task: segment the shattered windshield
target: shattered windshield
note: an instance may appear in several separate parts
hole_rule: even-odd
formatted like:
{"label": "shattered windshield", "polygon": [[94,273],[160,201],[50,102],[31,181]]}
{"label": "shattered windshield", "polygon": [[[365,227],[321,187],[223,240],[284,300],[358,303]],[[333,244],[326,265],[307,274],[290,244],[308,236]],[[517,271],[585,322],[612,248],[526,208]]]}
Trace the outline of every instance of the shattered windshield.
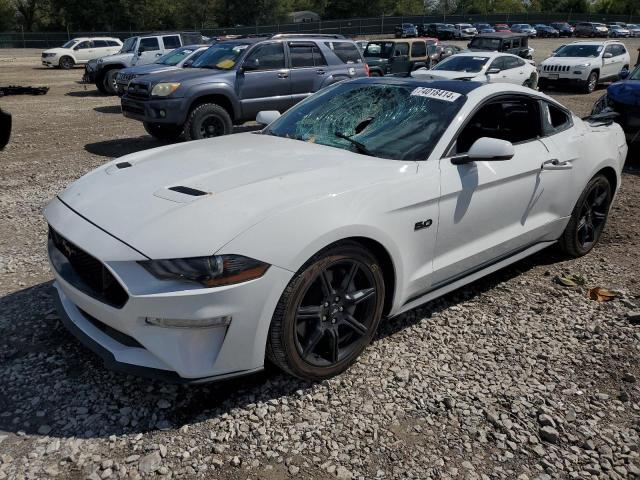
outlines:
{"label": "shattered windshield", "polygon": [[443,133],[466,100],[466,96],[455,92],[406,84],[366,84],[355,82],[347,82],[334,85],[310,97],[289,110],[262,133],[308,142],[320,144],[382,158],[402,160],[426,160]]}
{"label": "shattered windshield", "polygon": [[245,43],[241,44],[233,42],[235,43],[220,43],[213,46],[206,50],[198,59],[193,62],[192,67],[197,68],[204,68],[224,70],[230,70],[235,66],[238,59],[250,44]]}
{"label": "shattered windshield", "polygon": [[391,57],[394,45],[394,42],[369,42],[365,50],[364,55],[366,57],[370,57],[387,58]]}

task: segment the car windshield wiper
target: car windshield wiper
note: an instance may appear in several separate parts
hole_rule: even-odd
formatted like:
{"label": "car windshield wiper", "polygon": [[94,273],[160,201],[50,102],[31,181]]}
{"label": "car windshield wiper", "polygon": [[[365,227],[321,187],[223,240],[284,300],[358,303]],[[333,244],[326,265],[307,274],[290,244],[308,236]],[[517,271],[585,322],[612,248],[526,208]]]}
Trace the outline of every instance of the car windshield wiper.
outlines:
{"label": "car windshield wiper", "polygon": [[378,157],[372,152],[362,143],[341,132],[337,131],[334,133],[336,137],[344,139],[355,145],[356,149],[360,152],[370,156]]}

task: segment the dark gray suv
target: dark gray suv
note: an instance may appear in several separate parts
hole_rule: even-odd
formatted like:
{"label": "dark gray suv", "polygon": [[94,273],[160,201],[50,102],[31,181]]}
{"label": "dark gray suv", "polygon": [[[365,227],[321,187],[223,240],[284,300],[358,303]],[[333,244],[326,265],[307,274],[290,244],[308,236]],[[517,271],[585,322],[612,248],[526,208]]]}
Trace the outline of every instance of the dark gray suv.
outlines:
{"label": "dark gray suv", "polygon": [[280,35],[274,38],[246,38],[221,42],[209,48],[188,69],[144,76],[130,81],[122,100],[122,111],[126,117],[142,121],[148,133],[159,139],[167,140],[176,139],[183,133],[187,140],[213,137],[231,133],[233,125],[253,120],[261,110],[275,110],[282,112],[321,88],[346,79],[368,76],[368,70],[354,41],[325,37],[305,37]]}

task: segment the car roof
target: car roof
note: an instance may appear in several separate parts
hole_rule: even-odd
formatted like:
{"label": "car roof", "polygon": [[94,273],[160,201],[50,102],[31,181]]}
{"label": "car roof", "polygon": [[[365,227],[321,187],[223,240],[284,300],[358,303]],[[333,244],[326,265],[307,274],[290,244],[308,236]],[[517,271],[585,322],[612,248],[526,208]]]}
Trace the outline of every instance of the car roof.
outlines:
{"label": "car roof", "polygon": [[528,37],[524,34],[509,32],[496,32],[494,33],[484,33],[480,34],[475,38],[498,38],[502,39],[507,38],[524,38]]}

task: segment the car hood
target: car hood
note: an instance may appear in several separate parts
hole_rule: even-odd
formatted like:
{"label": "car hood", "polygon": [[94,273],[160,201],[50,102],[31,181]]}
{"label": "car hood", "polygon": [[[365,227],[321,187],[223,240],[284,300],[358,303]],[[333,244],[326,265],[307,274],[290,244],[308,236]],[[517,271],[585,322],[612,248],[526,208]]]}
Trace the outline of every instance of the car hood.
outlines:
{"label": "car hood", "polygon": [[640,107],[640,81],[636,80],[627,80],[614,83],[607,88],[607,95],[616,102],[628,105]]}
{"label": "car hood", "polygon": [[101,57],[100,60],[103,61],[98,63],[108,64],[119,63],[125,63],[125,64],[130,62],[134,55],[133,53],[116,53],[118,54],[109,55]]}
{"label": "car hood", "polygon": [[448,71],[444,70],[435,70],[419,69],[412,72],[411,76],[418,79],[435,80],[447,80],[470,79],[474,79],[479,76],[483,76],[481,72],[474,73],[472,72]]}
{"label": "car hood", "polygon": [[67,53],[71,52],[71,49],[62,48],[60,47],[56,47],[58,48],[53,48],[45,50],[41,53],[54,53],[59,55],[64,53],[69,54]]}
{"label": "car hood", "polygon": [[599,58],[595,57],[559,57],[553,56],[544,60],[541,64],[546,65],[573,65],[587,63],[595,64],[599,62]]}
{"label": "car hood", "polygon": [[141,75],[145,75],[153,73],[159,73],[177,70],[181,69],[179,67],[160,64],[147,64],[145,65],[131,67],[121,70],[121,73],[130,74]]}
{"label": "car hood", "polygon": [[166,258],[167,245],[171,245],[171,255],[177,258],[210,255],[241,233],[272,215],[317,200],[333,197],[381,182],[389,181],[413,169],[402,169],[398,161],[378,159],[331,147],[272,136],[249,133],[244,133],[147,150],[119,158],[87,174],[58,196],[64,203],[86,219],[151,258]]}
{"label": "car hood", "polygon": [[159,74],[157,74],[144,80],[151,85],[164,82],[170,82],[183,83],[190,80],[197,82],[203,80],[207,81],[213,76],[217,76],[232,73],[235,79],[235,70],[221,70],[198,68],[191,67],[186,69],[180,68],[176,69]]}

